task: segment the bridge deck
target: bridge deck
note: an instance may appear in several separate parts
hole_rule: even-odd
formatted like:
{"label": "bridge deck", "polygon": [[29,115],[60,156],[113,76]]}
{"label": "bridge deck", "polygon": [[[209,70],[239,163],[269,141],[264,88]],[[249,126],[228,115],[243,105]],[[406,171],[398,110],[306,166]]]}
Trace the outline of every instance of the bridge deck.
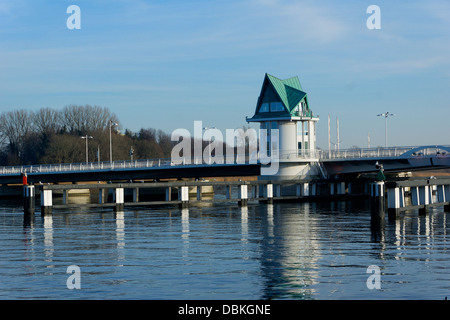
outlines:
{"label": "bridge deck", "polygon": [[[188,159],[176,159],[182,161],[173,161],[169,159],[150,159],[129,161],[99,162],[63,164],[45,164],[21,166],[0,167],[0,184],[21,183],[21,174],[26,172],[31,182],[92,181],[99,180],[104,181],[126,179],[144,179],[189,178],[219,176],[244,176],[260,174],[260,164],[257,157],[246,155],[236,155],[231,158],[223,158],[218,164],[216,158]],[[375,172],[374,162],[383,161],[386,165],[384,170],[407,171],[415,168],[440,167],[445,166],[450,167],[450,146],[432,145],[434,146],[357,149],[356,148],[336,151],[324,151],[284,153],[279,156],[279,162],[321,162],[329,175],[360,172]]]}

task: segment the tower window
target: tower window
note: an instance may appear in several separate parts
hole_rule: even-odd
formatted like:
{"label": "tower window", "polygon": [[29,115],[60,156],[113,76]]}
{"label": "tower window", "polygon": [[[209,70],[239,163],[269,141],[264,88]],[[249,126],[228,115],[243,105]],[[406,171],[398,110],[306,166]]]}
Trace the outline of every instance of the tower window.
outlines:
{"label": "tower window", "polygon": [[285,110],[284,106],[282,102],[271,102],[269,103],[262,103],[260,109],[259,108],[259,113],[274,112],[278,112],[283,111]]}
{"label": "tower window", "polygon": [[284,111],[284,107],[282,103],[280,102],[271,102],[270,105],[270,110],[271,112],[275,112]]}
{"label": "tower window", "polygon": [[260,108],[259,112],[269,112],[269,103],[263,103]]}

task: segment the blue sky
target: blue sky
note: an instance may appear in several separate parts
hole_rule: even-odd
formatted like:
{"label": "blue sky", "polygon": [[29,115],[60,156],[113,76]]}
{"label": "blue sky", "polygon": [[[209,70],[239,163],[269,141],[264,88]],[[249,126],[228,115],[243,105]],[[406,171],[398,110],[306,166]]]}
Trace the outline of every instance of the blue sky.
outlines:
{"label": "blue sky", "polygon": [[[158,128],[170,133],[177,128],[185,128],[193,132],[193,121],[202,120],[204,126],[214,126],[222,130],[243,127],[246,116],[252,116],[266,71],[279,78],[298,76],[314,113],[320,116],[317,132],[319,147],[328,148],[327,117],[332,119],[332,140],[336,141],[336,118],[339,117],[341,148],[354,146],[367,147],[367,136],[370,131],[371,146],[384,145],[384,119],[375,115],[388,111],[396,115],[389,120],[389,145],[407,145],[450,144],[450,2],[446,0],[413,1],[257,0],[198,1],[90,0],[51,1],[33,0],[0,0],[0,112],[21,108],[35,110],[44,107],[60,109],[69,104],[88,104],[106,107],[117,114],[123,129]],[[366,27],[367,7],[374,4],[381,8],[381,30],[371,30]],[[77,4],[81,10],[81,30],[69,30],[66,25],[68,5]]]}

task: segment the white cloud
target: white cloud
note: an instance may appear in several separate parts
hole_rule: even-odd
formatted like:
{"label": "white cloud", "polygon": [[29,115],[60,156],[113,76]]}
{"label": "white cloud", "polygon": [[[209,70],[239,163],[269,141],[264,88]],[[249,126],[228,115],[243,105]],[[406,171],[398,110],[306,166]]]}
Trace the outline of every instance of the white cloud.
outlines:
{"label": "white cloud", "polygon": [[296,36],[300,39],[306,39],[313,43],[325,44],[339,41],[343,37],[349,32],[350,26],[342,19],[338,18],[336,12],[341,11],[336,8],[331,8],[313,1],[290,2],[281,0],[255,0],[265,10],[268,17],[278,17],[278,26],[279,30],[284,30],[289,36]]}

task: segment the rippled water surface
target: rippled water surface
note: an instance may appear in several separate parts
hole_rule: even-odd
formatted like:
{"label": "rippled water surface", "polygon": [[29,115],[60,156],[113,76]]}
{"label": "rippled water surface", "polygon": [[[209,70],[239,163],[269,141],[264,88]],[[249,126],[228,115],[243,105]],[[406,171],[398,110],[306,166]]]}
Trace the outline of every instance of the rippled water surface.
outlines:
{"label": "rippled water surface", "polygon": [[[163,208],[135,208],[116,213],[109,209],[55,211],[53,215],[42,217],[38,211],[30,221],[25,221],[20,204],[0,202],[0,299],[269,299],[442,299],[450,295],[449,216],[440,208],[432,208],[427,216],[418,216],[417,211],[405,214],[395,221],[386,220],[385,224],[371,229],[370,213],[366,202],[305,203],[251,204],[246,208],[230,205],[218,205],[210,207],[193,207],[189,209]],[[367,279],[375,274],[366,272],[371,264],[379,267],[381,289],[368,289]],[[68,290],[67,281],[72,274],[67,272],[67,268],[74,265],[80,268],[79,279],[80,289]]]}

